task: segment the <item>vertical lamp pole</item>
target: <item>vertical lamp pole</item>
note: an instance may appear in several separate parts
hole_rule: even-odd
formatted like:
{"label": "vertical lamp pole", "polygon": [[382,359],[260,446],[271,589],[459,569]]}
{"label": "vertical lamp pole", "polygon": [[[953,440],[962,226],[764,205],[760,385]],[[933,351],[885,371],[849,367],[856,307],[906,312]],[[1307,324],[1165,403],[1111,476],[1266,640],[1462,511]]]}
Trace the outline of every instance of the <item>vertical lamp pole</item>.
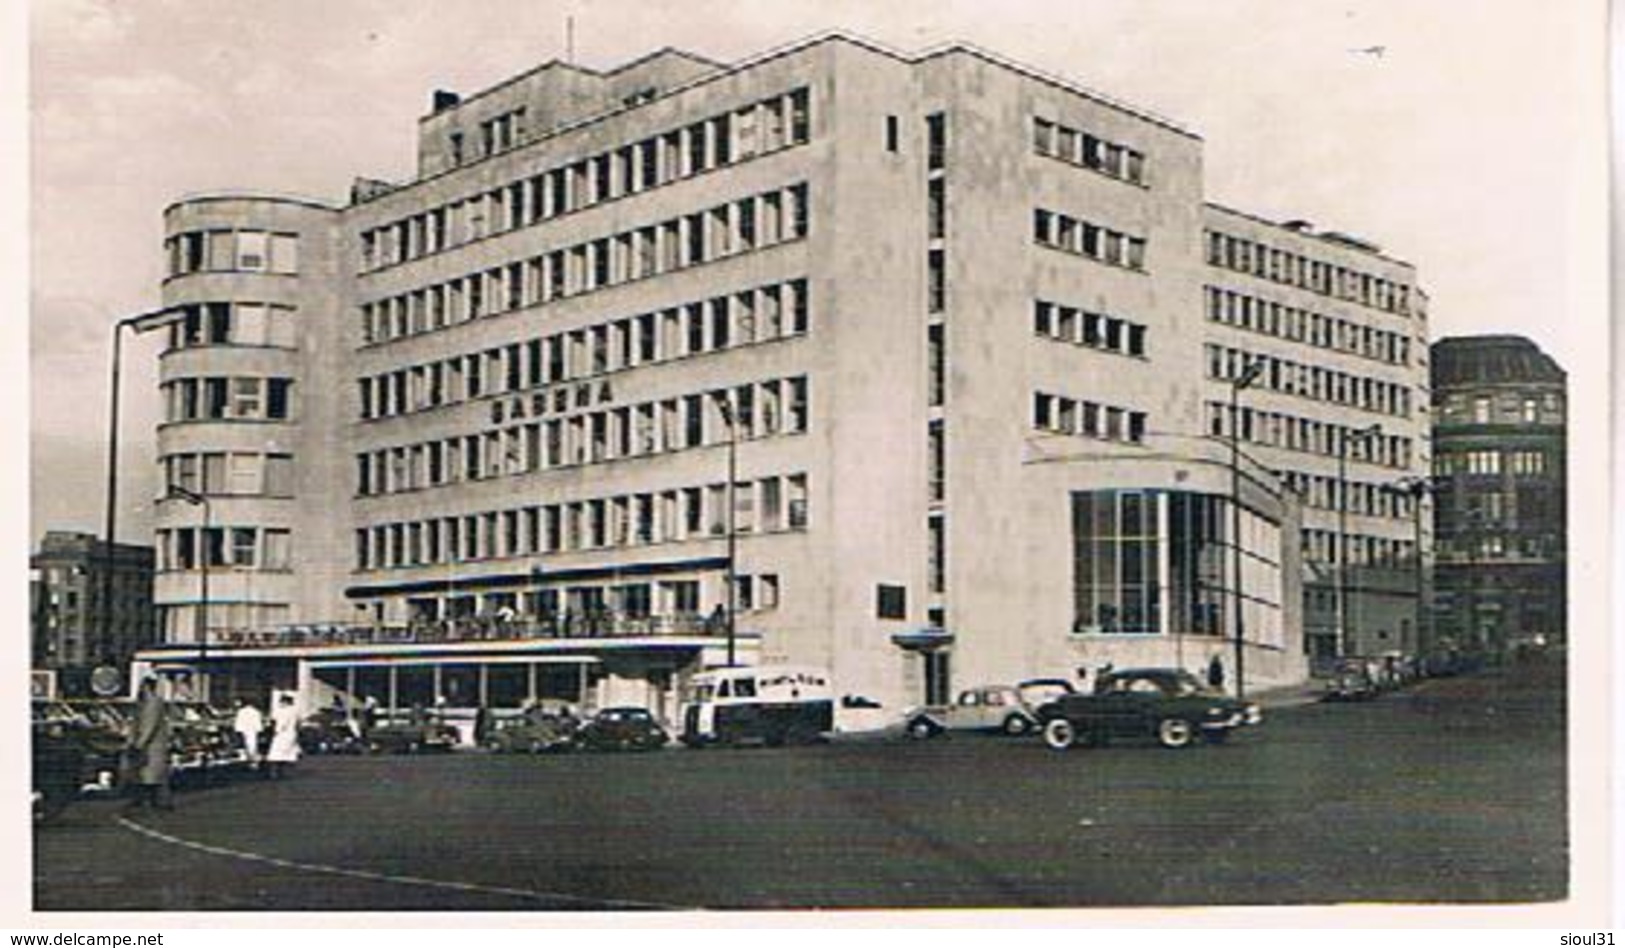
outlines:
{"label": "vertical lamp pole", "polygon": [[717,396],[716,404],[728,428],[728,449],[727,460],[728,478],[726,496],[727,510],[725,524],[726,533],[727,583],[726,625],[727,643],[727,667],[735,667],[736,660],[737,552],[737,541],[735,525],[736,506],[737,454],[737,421],[732,403],[727,397]]}
{"label": "vertical lamp pole", "polygon": [[107,444],[103,555],[104,559],[102,608],[103,626],[95,652],[98,665],[106,660],[109,640],[112,636],[116,531],[118,492],[118,457],[122,339],[122,331],[127,328],[141,333],[173,322],[173,314],[166,310],[154,310],[119,319],[112,325],[112,339],[109,388],[109,421]]}
{"label": "vertical lamp pole", "polygon": [[[205,679],[204,666],[207,660],[210,597],[209,592],[210,563],[209,536],[212,525],[211,506],[207,495],[176,485],[170,484],[167,497],[202,507],[203,519],[202,532],[198,546],[201,566],[200,577],[200,606],[198,644],[198,670],[200,685]],[[205,697],[201,687],[199,698]]]}
{"label": "vertical lamp pole", "polygon": [[1264,359],[1251,362],[1238,377],[1231,379],[1230,432],[1232,583],[1233,610],[1234,672],[1237,698],[1245,697],[1244,660],[1244,628],[1243,585],[1241,564],[1243,552],[1241,533],[1240,461],[1239,442],[1241,431],[1239,404],[1240,392],[1253,384],[1265,368]]}
{"label": "vertical lamp pole", "polygon": [[1402,478],[1395,486],[1398,491],[1411,499],[1413,526],[1414,583],[1417,607],[1416,626],[1417,634],[1416,653],[1418,657],[1425,657],[1431,646],[1431,630],[1428,626],[1431,616],[1431,610],[1425,600],[1426,592],[1425,569],[1423,554],[1422,507],[1423,500],[1433,488],[1427,477]]}
{"label": "vertical lamp pole", "polygon": [[1379,434],[1382,429],[1379,423],[1365,428],[1351,431],[1345,429],[1339,439],[1338,466],[1338,526],[1336,620],[1336,657],[1345,657],[1347,647],[1347,584],[1348,562],[1347,491],[1348,487],[1347,472],[1348,443],[1351,439],[1366,440]]}

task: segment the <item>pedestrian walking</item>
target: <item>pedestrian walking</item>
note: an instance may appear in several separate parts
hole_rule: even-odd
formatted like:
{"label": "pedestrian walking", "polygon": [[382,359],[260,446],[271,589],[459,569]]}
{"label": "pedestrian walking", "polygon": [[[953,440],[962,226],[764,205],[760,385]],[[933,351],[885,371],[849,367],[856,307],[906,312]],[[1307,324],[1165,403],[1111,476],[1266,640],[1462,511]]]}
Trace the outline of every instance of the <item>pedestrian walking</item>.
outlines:
{"label": "pedestrian walking", "polygon": [[1207,670],[1207,681],[1209,686],[1216,690],[1223,690],[1225,679],[1225,670],[1221,655],[1214,654],[1209,662]]}
{"label": "pedestrian walking", "polygon": [[482,704],[476,710],[473,728],[474,746],[481,748],[485,747],[492,732],[492,716],[489,708]]}
{"label": "pedestrian walking", "polygon": [[362,740],[369,736],[377,725],[378,713],[378,703],[376,697],[369,694],[364,700],[361,717]]}
{"label": "pedestrian walking", "polygon": [[254,704],[244,699],[238,699],[236,712],[233,723],[234,730],[241,737],[246,753],[249,767],[257,770],[261,762],[260,740],[264,727],[264,716]]}
{"label": "pedestrian walking", "polygon": [[170,775],[171,729],[166,704],[158,692],[158,683],[155,677],[145,677],[140,686],[136,722],[129,739],[127,750],[134,758],[135,767],[136,795],[130,807],[146,806],[166,810],[173,809],[170,790]]}
{"label": "pedestrian walking", "polygon": [[279,779],[284,776],[288,765],[297,761],[300,756],[298,737],[299,718],[292,694],[284,694],[279,697],[271,714],[272,734],[270,746],[267,754],[268,776],[272,779]]}

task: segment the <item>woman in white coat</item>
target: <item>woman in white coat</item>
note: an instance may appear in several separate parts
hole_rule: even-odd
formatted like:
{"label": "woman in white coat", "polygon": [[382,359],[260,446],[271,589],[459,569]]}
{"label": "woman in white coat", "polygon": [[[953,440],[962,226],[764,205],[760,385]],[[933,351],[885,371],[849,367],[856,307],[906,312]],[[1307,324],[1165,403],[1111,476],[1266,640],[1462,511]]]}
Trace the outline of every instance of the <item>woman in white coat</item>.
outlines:
{"label": "woman in white coat", "polygon": [[282,778],[287,765],[297,761],[300,755],[298,739],[299,718],[292,695],[284,694],[279,697],[271,714],[272,736],[266,757],[269,778],[276,779]]}

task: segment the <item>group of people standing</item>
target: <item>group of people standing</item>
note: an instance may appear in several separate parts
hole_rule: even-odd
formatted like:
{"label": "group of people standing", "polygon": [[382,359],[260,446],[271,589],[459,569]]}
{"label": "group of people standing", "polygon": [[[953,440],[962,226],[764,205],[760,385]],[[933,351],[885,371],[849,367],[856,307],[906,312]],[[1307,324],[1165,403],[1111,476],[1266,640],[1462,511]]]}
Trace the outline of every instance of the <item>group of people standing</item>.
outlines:
{"label": "group of people standing", "polygon": [[258,769],[264,764],[266,776],[272,779],[281,779],[288,765],[297,761],[301,755],[298,738],[299,718],[293,695],[283,693],[276,698],[270,714],[270,736],[262,757],[261,748],[266,726],[265,717],[256,705],[244,699],[239,699],[232,726],[241,739],[246,750],[250,767]]}
{"label": "group of people standing", "polygon": [[[171,787],[172,726],[168,704],[160,693],[157,678],[150,676],[142,680],[139,690],[136,716],[126,746],[130,782],[133,789],[131,806],[173,810]],[[267,728],[266,716],[251,702],[239,698],[232,728],[241,737],[250,767],[258,769],[263,766],[265,775],[272,779],[282,778],[288,765],[300,759],[298,738],[299,716],[292,694],[281,694],[275,698],[269,716],[269,740],[262,745]]]}

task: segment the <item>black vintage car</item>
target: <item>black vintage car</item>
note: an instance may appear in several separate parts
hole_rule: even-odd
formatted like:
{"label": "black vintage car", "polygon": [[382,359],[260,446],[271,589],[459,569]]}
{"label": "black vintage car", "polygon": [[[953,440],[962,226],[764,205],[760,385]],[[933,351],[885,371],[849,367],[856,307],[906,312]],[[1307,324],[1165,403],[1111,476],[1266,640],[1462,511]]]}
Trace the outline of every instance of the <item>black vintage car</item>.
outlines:
{"label": "black vintage car", "polygon": [[356,716],[334,708],[325,708],[312,713],[300,722],[297,734],[298,743],[302,752],[308,754],[359,754],[367,751],[367,744],[363,737],[363,730]]}
{"label": "black vintage car", "polygon": [[41,703],[35,703],[31,736],[31,783],[34,821],[41,822],[52,820],[79,795],[86,782],[88,772],[86,738],[89,724],[81,719],[43,713]]}
{"label": "black vintage car", "polygon": [[579,747],[589,750],[655,750],[664,746],[670,737],[645,707],[611,707],[599,711],[580,728],[576,735],[576,742]]}
{"label": "black vintage car", "polygon": [[1185,748],[1204,738],[1209,743],[1220,743],[1236,728],[1261,723],[1261,713],[1257,705],[1241,702],[1208,687],[1190,672],[1175,668],[1124,669],[1101,676],[1092,694],[1066,695],[1037,709],[1045,743],[1054,750],[1065,750],[1077,744],[1102,746],[1112,741],[1151,738],[1167,748]]}
{"label": "black vintage car", "polygon": [[456,728],[435,718],[415,715],[409,718],[386,721],[365,732],[364,741],[367,749],[375,752],[412,754],[450,751],[460,743],[460,734]]}
{"label": "black vintage car", "polygon": [[524,714],[497,721],[493,729],[485,738],[485,746],[500,753],[546,753],[567,751],[573,749],[581,721],[567,712],[554,713],[534,709]]}

